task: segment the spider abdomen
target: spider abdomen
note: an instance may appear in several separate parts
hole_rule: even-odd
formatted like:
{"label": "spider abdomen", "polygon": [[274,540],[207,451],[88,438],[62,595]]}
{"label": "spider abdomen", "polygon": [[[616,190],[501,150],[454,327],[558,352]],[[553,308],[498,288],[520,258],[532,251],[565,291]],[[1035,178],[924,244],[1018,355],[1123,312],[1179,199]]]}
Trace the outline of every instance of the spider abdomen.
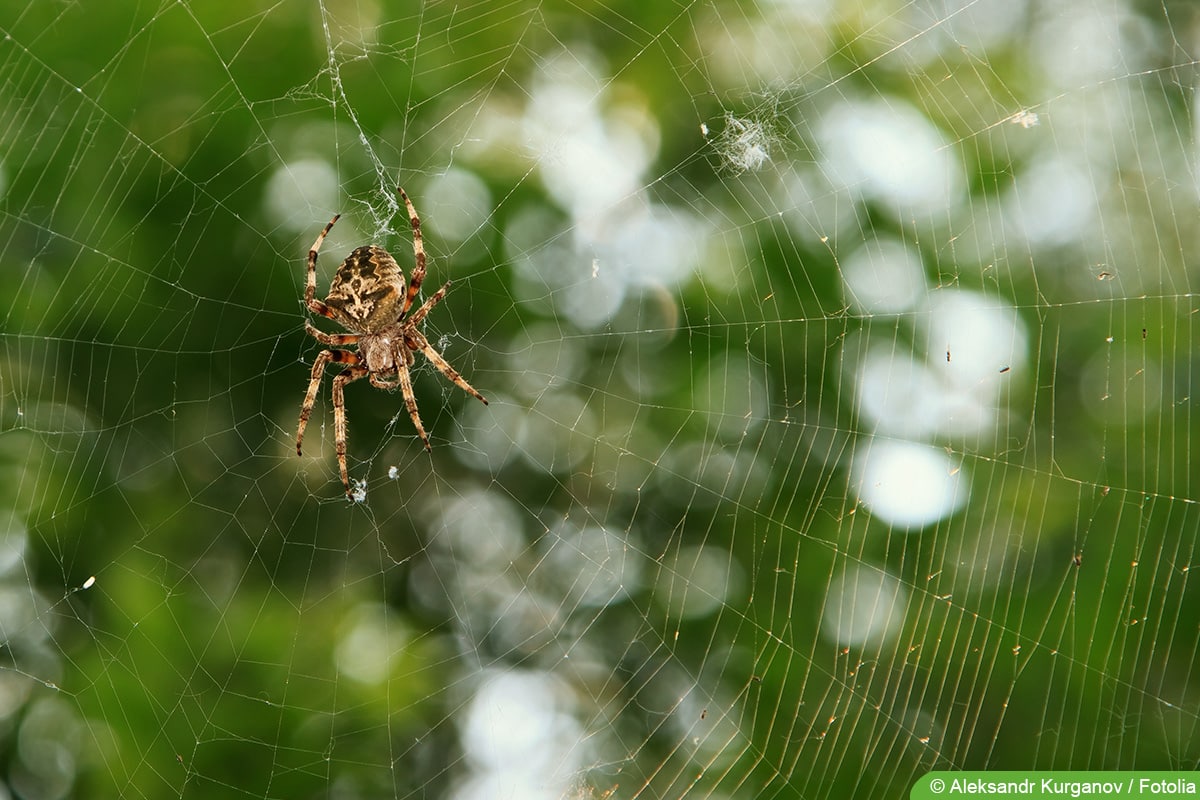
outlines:
{"label": "spider abdomen", "polygon": [[395,260],[386,250],[376,245],[367,245],[354,249],[341,264],[334,276],[325,302],[344,326],[352,330],[372,333],[398,321],[404,301],[405,283],[403,272]]}

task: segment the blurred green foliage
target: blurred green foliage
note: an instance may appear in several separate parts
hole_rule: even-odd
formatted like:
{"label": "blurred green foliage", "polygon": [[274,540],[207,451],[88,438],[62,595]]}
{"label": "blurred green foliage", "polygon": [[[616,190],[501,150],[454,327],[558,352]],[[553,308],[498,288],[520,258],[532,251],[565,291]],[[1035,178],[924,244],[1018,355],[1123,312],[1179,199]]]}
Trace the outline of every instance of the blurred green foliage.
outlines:
{"label": "blurred green foliage", "polygon": [[[922,43],[902,4],[881,14],[899,34],[847,10],[820,28],[827,54],[780,86],[721,85],[699,32],[759,18],[750,4],[544,3],[20,3],[0,2],[0,165],[0,500],[31,532],[23,589],[39,601],[9,634],[6,665],[30,693],[0,730],[11,783],[33,798],[57,771],[22,749],[21,718],[43,696],[65,698],[80,720],[79,769],[61,797],[418,797],[447,793],[465,768],[455,727],[470,669],[551,660],[590,634],[611,645],[612,676],[590,677],[621,713],[591,709],[609,741],[586,766],[597,789],[641,796],[898,796],[921,771],[935,767],[1192,767],[1200,756],[1192,665],[1199,604],[1185,575],[1197,545],[1190,386],[1195,338],[1186,249],[1168,235],[1149,301],[1130,279],[1160,259],[1143,251],[1115,295],[1071,296],[1090,255],[1064,247],[1045,255],[1015,243],[999,268],[956,258],[954,222],[894,219],[876,206],[857,210],[858,243],[800,236],[779,218],[791,208],[766,176],[732,174],[700,130],[731,112],[771,116],[781,160],[813,166],[811,110],[855,93],[901,97],[926,114],[956,143],[974,198],[1001,194],[1036,155],[1002,126],[1021,98],[1049,94],[1018,42],[981,55],[964,48],[907,70],[891,63]],[[645,360],[672,391],[642,399],[613,377],[653,330],[560,331],[582,341],[587,364],[576,380],[607,427],[584,462],[564,476],[516,464],[474,471],[443,447],[426,461],[395,430],[399,398],[352,386],[352,464],[373,466],[371,505],[345,506],[329,452],[302,463],[291,438],[314,345],[302,333],[303,254],[328,213],[297,197],[308,231],[281,229],[264,208],[265,184],[284,163],[311,156],[335,166],[346,211],[368,232],[397,175],[413,188],[459,163],[468,118],[487,100],[520,98],[548,53],[586,46],[604,57],[614,90],[639,94],[662,133],[646,185],[655,197],[694,211],[715,228],[721,270],[676,287],[680,330]],[[870,329],[904,341],[902,322],[848,312],[837,257],[880,229],[912,238],[945,284],[988,289],[1016,306],[1036,331],[1036,376],[1015,392],[1009,442],[947,444],[975,469],[973,503],[930,533],[886,533],[859,510],[843,471],[861,431],[837,353],[848,335]],[[423,601],[413,574],[429,555],[432,519],[467,486],[502,491],[526,516],[530,572],[537,573],[537,537],[581,506],[639,542],[649,571],[668,576],[686,541],[730,551],[745,581],[714,615],[686,619],[652,588],[580,624],[550,615],[546,640],[519,651],[493,646],[487,629],[463,653],[460,618]],[[502,394],[514,375],[509,342],[539,319],[514,300],[505,226],[522,207],[550,203],[533,167],[519,160],[472,164],[498,199],[479,253],[453,265],[470,276],[438,311],[444,329],[470,332],[470,366]],[[898,645],[864,660],[821,639],[820,613],[831,578],[843,566],[880,563],[901,576],[910,604]],[[1170,380],[1162,405],[1139,424],[1099,420],[1078,399],[1079,376],[1105,330],[1134,342],[1144,326]],[[705,773],[642,691],[667,664],[719,696],[736,731]],[[691,393],[707,367],[735,353],[772,389],[766,418],[740,438],[717,435]],[[752,453],[768,474],[757,491],[685,471],[670,459],[697,443],[702,452]],[[954,546],[982,529],[1006,543],[996,586],[940,585],[931,578],[970,559]],[[1136,218],[1189,242],[1191,202],[1146,193],[1131,169],[1119,194]],[[398,638],[379,681],[347,678],[337,649],[357,623]],[[449,429],[460,402],[424,379],[417,388],[423,411]],[[1174,90],[1142,86],[1131,71],[1122,82],[1168,111],[1180,102]],[[636,492],[620,492],[602,478],[624,469],[645,474]],[[446,593],[469,571],[442,564]],[[427,218],[431,253],[453,262]],[[1106,216],[1097,236],[1122,231]],[[1091,89],[1053,89],[1085,100]]]}

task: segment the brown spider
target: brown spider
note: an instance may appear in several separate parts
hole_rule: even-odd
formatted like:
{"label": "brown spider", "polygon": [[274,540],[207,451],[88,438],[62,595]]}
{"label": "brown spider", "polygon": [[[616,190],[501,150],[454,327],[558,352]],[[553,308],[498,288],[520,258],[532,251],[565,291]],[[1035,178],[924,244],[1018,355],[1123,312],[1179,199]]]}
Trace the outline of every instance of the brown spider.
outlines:
{"label": "brown spider", "polygon": [[315,358],[310,381],[300,414],[297,438],[298,455],[325,368],[331,362],[348,365],[334,378],[332,388],[336,452],[342,481],[348,496],[352,496],[346,463],[347,430],[343,391],[346,384],[367,376],[374,387],[385,389],[401,388],[406,409],[427,451],[432,449],[420,419],[409,372],[414,363],[414,353],[419,351],[449,380],[485,404],[487,400],[466,381],[428,341],[419,328],[426,315],[447,294],[449,280],[410,316],[406,316],[415,301],[427,270],[418,214],[402,188],[396,187],[411,219],[415,264],[407,290],[402,269],[388,252],[376,245],[359,246],[339,265],[324,303],[316,298],[316,261],[321,244],[341,215],[335,215],[316,239],[308,254],[305,302],[311,312],[334,320],[351,333],[325,334],[306,319],[306,331],[326,347],[336,348],[357,344],[357,352],[339,349],[325,349]]}

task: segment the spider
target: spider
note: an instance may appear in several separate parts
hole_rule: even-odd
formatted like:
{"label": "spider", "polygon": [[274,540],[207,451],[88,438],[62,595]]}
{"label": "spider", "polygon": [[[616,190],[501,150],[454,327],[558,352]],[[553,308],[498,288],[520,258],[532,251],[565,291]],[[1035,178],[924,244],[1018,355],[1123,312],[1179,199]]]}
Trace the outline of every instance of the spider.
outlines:
{"label": "spider", "polygon": [[296,447],[300,455],[304,434],[326,366],[331,362],[347,365],[333,380],[334,434],[341,479],[348,496],[353,497],[346,465],[347,426],[343,391],[345,385],[366,376],[377,389],[401,389],[408,414],[427,451],[431,451],[429,439],[420,419],[409,373],[418,351],[450,381],[486,405],[488,401],[461,376],[429,342],[419,329],[426,315],[444,298],[450,285],[449,280],[409,316],[427,270],[418,213],[402,188],[396,187],[411,220],[415,264],[407,288],[401,267],[387,251],[376,245],[361,246],[352,251],[337,269],[325,301],[316,300],[316,263],[321,244],[341,215],[335,215],[315,240],[308,254],[305,304],[310,311],[337,322],[350,333],[326,334],[305,319],[306,332],[328,348],[357,345],[357,352],[341,349],[324,349],[315,359],[299,419]]}

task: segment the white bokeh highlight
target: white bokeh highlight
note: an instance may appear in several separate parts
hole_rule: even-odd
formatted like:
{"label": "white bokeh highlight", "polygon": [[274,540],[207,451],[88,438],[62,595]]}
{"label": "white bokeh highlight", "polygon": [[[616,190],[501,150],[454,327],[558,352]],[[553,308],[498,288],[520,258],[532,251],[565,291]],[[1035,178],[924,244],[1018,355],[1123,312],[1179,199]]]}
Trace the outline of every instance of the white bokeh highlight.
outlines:
{"label": "white bokeh highlight", "polygon": [[424,185],[420,203],[420,214],[435,222],[438,241],[444,246],[455,245],[465,241],[487,226],[494,209],[491,194],[485,182],[475,173],[462,169],[452,167],[433,177]]}
{"label": "white bokeh highlight", "polygon": [[1003,207],[1002,220],[1031,244],[1042,246],[1062,245],[1077,241],[1093,229],[1099,214],[1097,191],[1087,165],[1068,158],[1053,156],[1033,163],[1018,175],[1011,189],[1002,200]]}
{"label": "white bokeh highlight", "polygon": [[339,180],[336,170],[327,162],[319,159],[303,158],[279,165],[267,181],[264,208],[267,216],[274,225],[290,233],[312,230],[314,237],[335,210],[340,196]]}
{"label": "white bokeh highlight", "polygon": [[842,278],[850,301],[862,312],[877,314],[903,312],[911,309],[924,299],[928,290],[923,265],[918,252],[896,239],[886,238],[871,241],[851,253],[841,264]]}
{"label": "white bokeh highlight", "polygon": [[406,626],[382,604],[363,603],[353,609],[348,616],[348,622],[335,648],[335,658],[339,673],[364,684],[377,684],[389,679],[394,662],[401,656],[410,637]]}
{"label": "white bokeh highlight", "polygon": [[460,720],[462,746],[471,772],[450,796],[457,800],[559,800],[583,764],[585,732],[577,719],[569,689],[547,672],[514,670],[485,675]]}
{"label": "white bokeh highlight", "polygon": [[965,504],[970,491],[966,473],[943,449],[910,441],[877,439],[868,446],[856,451],[851,481],[861,500],[878,519],[898,528],[911,529],[923,527],[951,515]]}
{"label": "white bokeh highlight", "polygon": [[893,638],[902,626],[908,599],[908,595],[899,579],[879,568],[866,565],[852,565],[830,582],[821,621],[822,634],[840,646],[862,647],[879,645]]}
{"label": "white bokeh highlight", "polygon": [[484,104],[472,120],[463,154],[494,169],[501,165],[540,179],[552,203],[520,205],[507,215],[502,240],[514,273],[513,294],[522,311],[531,311],[586,331],[601,330],[617,316],[630,297],[664,286],[671,290],[692,277],[706,258],[709,225],[692,207],[659,203],[646,188],[648,171],[660,153],[661,133],[657,119],[637,86],[612,79],[602,55],[584,44],[550,53],[536,65],[528,82],[528,93],[519,96],[495,95]]}
{"label": "white bokeh highlight", "polygon": [[546,595],[560,602],[566,602],[572,611],[582,607],[601,607],[621,602],[641,588],[642,559],[639,548],[631,545],[628,535],[599,525],[579,526],[567,520],[553,529],[542,539],[546,551],[539,560],[541,578],[549,588]]}
{"label": "white bokeh highlight", "polygon": [[895,212],[906,215],[936,213],[965,198],[966,178],[956,158],[957,151],[925,115],[899,98],[841,103],[830,109],[820,121],[817,131],[823,157],[823,167],[831,183],[850,189],[866,199],[884,203]]}
{"label": "white bokeh highlight", "polygon": [[872,432],[920,440],[980,438],[994,431],[1002,416],[1005,391],[1014,376],[1027,374],[1029,334],[1022,320],[1009,305],[972,291],[947,290],[934,293],[922,305],[926,312],[918,315],[912,333],[918,343],[913,348],[897,347],[893,330],[890,338],[851,337],[846,349],[863,353],[850,361],[858,368],[854,378],[857,409]]}
{"label": "white bokeh highlight", "polygon": [[528,152],[535,153],[544,185],[560,206],[578,218],[600,213],[636,191],[642,182],[642,175],[657,154],[660,136],[656,121],[643,104],[627,99],[615,103],[606,91],[607,67],[590,47],[580,46],[559,51],[542,62],[532,78],[532,88],[523,120]]}

